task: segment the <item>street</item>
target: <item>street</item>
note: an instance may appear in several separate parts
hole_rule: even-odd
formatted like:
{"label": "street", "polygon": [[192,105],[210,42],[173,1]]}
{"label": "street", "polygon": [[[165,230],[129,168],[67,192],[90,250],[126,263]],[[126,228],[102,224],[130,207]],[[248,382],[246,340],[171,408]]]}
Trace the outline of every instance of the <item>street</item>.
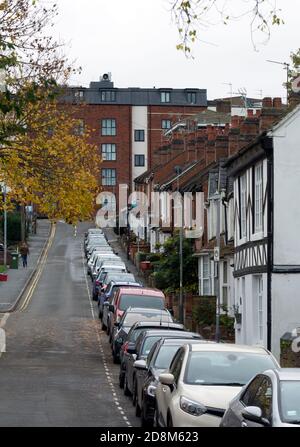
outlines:
{"label": "street", "polygon": [[6,352],[0,357],[0,426],[42,426],[87,427],[139,426],[139,421],[134,415],[134,408],[123,395],[118,385],[119,365],[113,365],[106,335],[101,331],[96,309],[96,303],[91,301],[89,290],[92,282],[86,275],[86,268],[82,250],[83,234],[91,224],[79,224],[75,238],[72,226],[59,222],[56,226],[56,232],[41,274],[32,295],[25,306],[19,306],[19,310],[9,315],[4,326],[6,333]]}

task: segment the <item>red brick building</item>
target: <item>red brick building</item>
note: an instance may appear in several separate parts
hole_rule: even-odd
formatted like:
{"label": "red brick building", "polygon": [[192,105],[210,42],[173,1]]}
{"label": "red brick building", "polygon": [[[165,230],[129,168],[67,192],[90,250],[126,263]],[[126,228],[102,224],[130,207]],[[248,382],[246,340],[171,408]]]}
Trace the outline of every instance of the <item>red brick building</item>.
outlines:
{"label": "red brick building", "polygon": [[99,169],[99,180],[103,191],[112,191],[118,196],[118,184],[127,184],[130,193],[133,189],[134,179],[154,166],[158,161],[154,151],[165,142],[164,133],[175,123],[185,118],[194,116],[207,107],[207,99],[206,90],[202,89],[142,88],[116,88],[111,80],[111,76],[108,72],[102,76],[98,82],[91,82],[89,88],[79,87],[69,87],[62,100],[64,104],[76,105],[76,118],[82,120],[80,131],[84,132],[85,127],[92,129],[91,142],[96,145],[102,156],[103,161]]}

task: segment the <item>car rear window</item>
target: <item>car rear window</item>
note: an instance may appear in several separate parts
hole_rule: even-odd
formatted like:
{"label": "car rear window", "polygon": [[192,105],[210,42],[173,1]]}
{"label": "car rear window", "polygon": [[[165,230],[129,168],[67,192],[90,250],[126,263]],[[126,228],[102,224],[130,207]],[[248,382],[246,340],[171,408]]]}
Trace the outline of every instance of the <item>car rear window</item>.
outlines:
{"label": "car rear window", "polygon": [[129,313],[125,316],[123,324],[128,327],[128,326],[132,326],[136,322],[148,320],[149,321],[155,321],[172,322],[172,318],[168,312],[162,310],[161,314],[155,313],[146,312],[140,313]]}
{"label": "car rear window", "polygon": [[155,308],[153,309],[164,309],[165,305],[165,302],[163,297],[147,295],[138,295],[122,294],[119,306],[120,310],[125,310],[130,307]]}

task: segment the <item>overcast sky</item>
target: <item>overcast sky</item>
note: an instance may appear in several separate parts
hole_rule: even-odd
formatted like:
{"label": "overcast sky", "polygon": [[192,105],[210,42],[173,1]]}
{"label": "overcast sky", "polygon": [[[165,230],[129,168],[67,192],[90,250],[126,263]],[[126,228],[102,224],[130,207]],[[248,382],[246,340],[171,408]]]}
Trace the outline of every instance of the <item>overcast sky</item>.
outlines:
{"label": "overcast sky", "polygon": [[[225,84],[232,83],[232,91],[236,93],[245,88],[249,97],[271,96],[286,96],[282,85],[286,76],[282,66],[266,62],[267,59],[288,62],[290,53],[300,47],[300,0],[277,0],[277,5],[282,8],[281,14],[286,24],[272,28],[272,36],[267,44],[258,46],[258,51],[254,50],[251,40],[249,18],[245,17],[226,26],[221,24],[203,29],[201,37],[205,42],[198,42],[194,49],[194,59],[186,59],[183,53],[177,50],[178,34],[170,14],[168,0],[57,0],[59,15],[56,21],[56,33],[66,44],[66,52],[71,60],[76,60],[76,64],[82,66],[82,73],[72,78],[72,84],[88,86],[89,82],[98,80],[102,73],[111,72],[115,87],[160,87],[182,88],[191,87],[207,89],[209,99],[228,95],[231,87]],[[231,4],[245,2],[250,0],[230,0]]]}

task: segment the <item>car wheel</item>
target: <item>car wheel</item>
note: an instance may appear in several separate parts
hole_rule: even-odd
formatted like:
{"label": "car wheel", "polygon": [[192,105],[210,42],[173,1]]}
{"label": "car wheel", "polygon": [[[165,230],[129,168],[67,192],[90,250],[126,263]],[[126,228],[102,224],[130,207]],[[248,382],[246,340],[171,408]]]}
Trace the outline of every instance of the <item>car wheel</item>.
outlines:
{"label": "car wheel", "polygon": [[157,408],[155,408],[153,422],[153,427],[159,427],[158,418],[158,413]]}
{"label": "car wheel", "polygon": [[94,301],[98,301],[98,296],[93,294],[93,298],[92,296],[93,300]]}
{"label": "car wheel", "polygon": [[141,415],[141,409],[138,403],[138,399],[136,399],[136,404],[135,413],[136,417],[140,417]]}
{"label": "car wheel", "polygon": [[172,417],[170,413],[168,413],[167,420],[167,427],[173,427],[173,422]]}
{"label": "car wheel", "polygon": [[127,382],[126,374],[125,372],[124,383],[124,395],[126,396],[130,396],[131,394],[131,393],[128,387]]}
{"label": "car wheel", "polygon": [[110,330],[109,325],[107,325],[106,332],[107,335],[110,335]]}
{"label": "car wheel", "polygon": [[114,364],[118,364],[119,362],[119,358],[114,349],[113,348],[112,354],[113,358],[113,362]]}
{"label": "car wheel", "polygon": [[133,406],[135,406],[137,401],[137,385],[135,377],[133,379],[133,385],[132,402]]}
{"label": "car wheel", "polygon": [[98,314],[98,318],[101,320],[102,320],[102,316],[103,316],[101,312],[99,310]]}
{"label": "car wheel", "polygon": [[126,375],[122,372],[120,372],[119,377],[119,386],[122,390],[124,387],[124,375]]}
{"label": "car wheel", "polygon": [[141,426],[147,428],[151,428],[153,427],[153,423],[150,419],[146,419],[144,416],[143,411],[142,413],[141,422]]}
{"label": "car wheel", "polygon": [[103,321],[102,322],[102,329],[103,331],[107,330],[107,328]]}

